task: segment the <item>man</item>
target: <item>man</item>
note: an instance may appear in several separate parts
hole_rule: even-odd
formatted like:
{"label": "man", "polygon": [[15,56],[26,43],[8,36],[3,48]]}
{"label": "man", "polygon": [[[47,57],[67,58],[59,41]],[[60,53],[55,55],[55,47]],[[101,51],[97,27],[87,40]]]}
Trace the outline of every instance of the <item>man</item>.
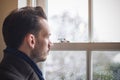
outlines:
{"label": "man", "polygon": [[42,8],[40,7],[23,7],[25,8],[17,9],[13,10],[5,19],[2,30],[5,43],[7,47],[4,51],[4,56],[2,61],[0,64],[0,80],[44,80],[42,73],[37,66],[36,63],[41,61],[45,61],[47,57],[49,51],[52,44],[50,40],[49,41],[50,31],[49,26],[47,20],[47,18]]}

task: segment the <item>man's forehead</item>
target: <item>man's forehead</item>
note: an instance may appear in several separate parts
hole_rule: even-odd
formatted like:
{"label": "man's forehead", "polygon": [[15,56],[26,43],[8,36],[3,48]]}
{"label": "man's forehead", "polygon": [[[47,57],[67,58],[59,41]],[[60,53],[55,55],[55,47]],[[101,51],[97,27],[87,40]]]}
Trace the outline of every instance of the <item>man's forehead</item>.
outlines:
{"label": "man's forehead", "polygon": [[47,21],[48,20],[42,19],[39,20],[40,23],[41,31],[45,33],[50,35],[51,34],[49,25]]}
{"label": "man's forehead", "polygon": [[45,28],[49,28],[49,25],[47,20],[42,18],[39,19],[40,27],[43,28],[41,27]]}

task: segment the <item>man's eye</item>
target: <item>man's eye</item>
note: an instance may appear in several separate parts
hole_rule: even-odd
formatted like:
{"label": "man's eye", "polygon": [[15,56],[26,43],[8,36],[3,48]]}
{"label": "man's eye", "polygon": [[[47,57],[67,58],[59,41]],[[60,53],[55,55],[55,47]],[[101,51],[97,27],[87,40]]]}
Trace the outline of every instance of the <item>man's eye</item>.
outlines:
{"label": "man's eye", "polygon": [[47,36],[47,38],[50,38],[50,36]]}
{"label": "man's eye", "polygon": [[47,38],[49,38],[49,35],[44,36]]}

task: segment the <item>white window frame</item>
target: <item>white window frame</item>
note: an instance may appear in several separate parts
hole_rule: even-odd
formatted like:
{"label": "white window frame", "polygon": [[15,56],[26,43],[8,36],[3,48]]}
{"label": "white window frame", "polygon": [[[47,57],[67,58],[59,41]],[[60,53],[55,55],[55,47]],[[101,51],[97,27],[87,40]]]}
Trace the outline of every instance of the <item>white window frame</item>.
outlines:
{"label": "white window frame", "polygon": [[86,43],[54,43],[54,46],[52,47],[52,51],[86,51],[87,52],[86,57],[87,61],[86,59],[87,63],[86,61],[87,67],[86,72],[87,70],[86,74],[87,72],[87,80],[93,80],[92,77],[92,64],[91,66],[92,62],[92,58],[91,60],[92,54],[91,56],[91,51],[120,51],[120,43],[97,43],[90,42]]}
{"label": "white window frame", "polygon": [[[54,43],[54,45],[51,50],[52,51],[85,51],[87,52],[86,57],[87,60],[86,61],[87,66],[86,73],[87,80],[93,80],[92,77],[93,77],[92,72],[92,60],[91,56],[92,58],[91,52],[94,51],[120,51],[120,42],[93,42],[92,37],[93,37],[92,33],[93,34],[92,28],[93,24],[92,25],[93,21],[93,6],[92,2],[93,4],[92,0],[88,0],[88,16],[89,14],[88,18],[89,16],[88,24],[89,28],[88,26],[89,32],[89,42],[83,43]],[[42,6],[45,10],[45,12],[47,12],[47,8],[48,0],[36,0],[36,5],[38,6]],[[27,0],[29,1],[31,0]]]}

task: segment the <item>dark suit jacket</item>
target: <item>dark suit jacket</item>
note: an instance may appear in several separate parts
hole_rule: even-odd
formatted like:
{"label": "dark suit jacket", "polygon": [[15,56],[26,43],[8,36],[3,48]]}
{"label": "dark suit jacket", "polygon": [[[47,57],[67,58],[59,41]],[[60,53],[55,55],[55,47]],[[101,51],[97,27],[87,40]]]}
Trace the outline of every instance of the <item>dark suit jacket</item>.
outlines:
{"label": "dark suit jacket", "polygon": [[34,71],[32,67],[25,61],[22,59],[14,55],[10,54],[4,54],[4,57],[1,63],[0,64],[0,80],[39,80],[38,76],[37,75]]}

